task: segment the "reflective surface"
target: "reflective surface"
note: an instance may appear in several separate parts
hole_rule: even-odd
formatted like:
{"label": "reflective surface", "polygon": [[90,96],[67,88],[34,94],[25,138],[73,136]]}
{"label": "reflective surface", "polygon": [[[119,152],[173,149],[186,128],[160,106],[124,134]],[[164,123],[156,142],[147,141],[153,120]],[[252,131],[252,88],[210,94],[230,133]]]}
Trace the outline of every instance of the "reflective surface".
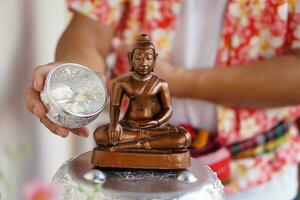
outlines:
{"label": "reflective surface", "polygon": [[97,117],[104,107],[106,99],[106,92],[105,85],[95,72],[81,65],[72,63],[66,63],[56,67],[48,74],[43,91],[41,93],[41,99],[47,108],[48,112],[47,113],[48,118],[55,123],[68,128],[77,128],[86,125]]}
{"label": "reflective surface", "polygon": [[[181,170],[147,170],[102,168],[94,169],[90,163],[91,155],[90,151],[75,158],[65,162],[57,172],[52,182],[60,187],[61,193],[60,200],[68,200],[75,199],[86,200],[90,199],[101,200],[169,200],[175,199],[180,200],[224,200],[224,195],[223,186],[211,169],[194,159],[192,159],[192,166],[185,171]],[[180,181],[179,177],[185,177]],[[192,180],[191,182],[186,180]]]}

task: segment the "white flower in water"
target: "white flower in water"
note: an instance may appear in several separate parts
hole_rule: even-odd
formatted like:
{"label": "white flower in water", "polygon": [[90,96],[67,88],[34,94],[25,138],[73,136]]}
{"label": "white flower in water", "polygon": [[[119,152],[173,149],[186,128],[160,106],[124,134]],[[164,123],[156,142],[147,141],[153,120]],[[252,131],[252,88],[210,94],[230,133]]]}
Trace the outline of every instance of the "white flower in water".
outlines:
{"label": "white flower in water", "polygon": [[76,114],[83,113],[86,111],[84,109],[81,105],[80,106],[78,102],[74,102],[76,103],[71,104],[70,109],[71,112]]}
{"label": "white flower in water", "polygon": [[59,103],[59,101],[65,101],[69,100],[74,96],[74,92],[71,88],[71,87],[64,85],[66,86],[60,86],[52,90],[51,93],[52,97]]}
{"label": "white flower in water", "polygon": [[83,102],[87,100],[88,94],[87,96],[87,91],[84,92],[79,94],[74,97],[74,101],[77,102]]}

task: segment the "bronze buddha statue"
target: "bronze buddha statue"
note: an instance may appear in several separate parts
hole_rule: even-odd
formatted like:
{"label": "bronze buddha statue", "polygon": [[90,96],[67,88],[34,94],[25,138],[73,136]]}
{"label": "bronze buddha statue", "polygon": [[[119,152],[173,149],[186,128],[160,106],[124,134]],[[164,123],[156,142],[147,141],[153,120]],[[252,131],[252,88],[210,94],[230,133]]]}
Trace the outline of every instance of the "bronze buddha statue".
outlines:
{"label": "bronze buddha statue", "polygon": [[[146,152],[151,153],[158,152],[165,153],[186,152],[191,142],[190,134],[183,128],[179,126],[174,126],[168,123],[172,113],[171,100],[167,82],[153,74],[158,53],[157,55],[154,45],[149,36],[145,34],[141,34],[135,43],[133,44],[132,51],[128,53],[129,64],[131,73],[130,74],[119,78],[113,83],[110,106],[110,124],[102,126],[96,129],[94,133],[94,138],[99,148],[117,152]],[[128,105],[124,114],[123,118],[119,121],[120,113],[120,108],[124,97],[128,98]]]}

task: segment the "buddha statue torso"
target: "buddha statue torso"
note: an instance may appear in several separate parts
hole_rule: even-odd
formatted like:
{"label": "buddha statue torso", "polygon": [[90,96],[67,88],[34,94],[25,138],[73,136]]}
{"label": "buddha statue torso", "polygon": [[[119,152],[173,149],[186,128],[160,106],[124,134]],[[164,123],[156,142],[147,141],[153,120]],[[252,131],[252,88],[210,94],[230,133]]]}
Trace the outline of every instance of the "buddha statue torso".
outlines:
{"label": "buddha statue torso", "polygon": [[[162,85],[162,81],[157,77],[153,75],[149,80],[143,81],[138,81],[131,77],[126,77],[127,81],[124,85],[125,96],[129,99],[129,103],[127,107],[122,121],[142,121],[146,122],[155,119],[159,113],[161,109],[159,94],[161,85]],[[146,87],[144,86],[150,86],[150,88]]]}

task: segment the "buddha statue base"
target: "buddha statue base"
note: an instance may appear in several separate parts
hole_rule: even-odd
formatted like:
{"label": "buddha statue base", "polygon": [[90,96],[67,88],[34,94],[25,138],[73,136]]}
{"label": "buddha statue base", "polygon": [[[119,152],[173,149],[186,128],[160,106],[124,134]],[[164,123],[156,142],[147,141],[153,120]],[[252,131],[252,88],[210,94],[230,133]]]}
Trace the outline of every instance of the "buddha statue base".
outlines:
{"label": "buddha statue base", "polygon": [[190,154],[188,150],[180,151],[177,152],[165,150],[158,150],[156,151],[152,149],[151,151],[144,150],[130,149],[115,150],[111,148],[105,148],[97,147],[93,149],[92,160],[92,164],[98,167],[121,168],[149,169],[185,169],[189,167],[191,161]]}
{"label": "buddha statue base", "polygon": [[225,200],[224,189],[220,181],[212,170],[198,160],[191,158],[191,166],[186,169],[173,170],[159,169],[105,168],[97,167],[90,163],[93,152],[89,151],[65,162],[58,170],[52,180],[52,182],[59,190],[59,196],[56,200],[85,200],[89,199],[98,200],[111,200],[115,199],[130,200],[169,200],[173,199],[188,200]]}

